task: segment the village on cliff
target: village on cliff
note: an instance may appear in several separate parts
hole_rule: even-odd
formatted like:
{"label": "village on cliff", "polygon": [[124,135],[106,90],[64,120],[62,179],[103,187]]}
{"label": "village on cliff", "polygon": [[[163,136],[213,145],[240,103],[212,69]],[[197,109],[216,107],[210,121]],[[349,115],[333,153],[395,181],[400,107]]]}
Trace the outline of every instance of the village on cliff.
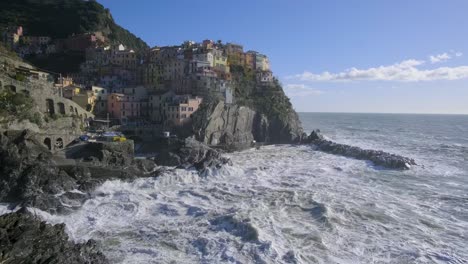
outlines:
{"label": "village on cliff", "polygon": [[[65,75],[38,69],[15,68],[16,73],[31,81],[37,80],[54,83],[53,86],[59,96],[72,101],[88,112],[85,117],[102,123],[106,126],[119,125],[130,127],[142,134],[146,133],[153,136],[172,127],[182,126],[190,122],[192,116],[205,98],[214,97],[228,104],[235,102],[234,84],[232,70],[237,67],[250,73],[259,87],[267,87],[275,81],[271,71],[268,57],[255,51],[244,52],[243,46],[231,43],[224,44],[220,41],[205,40],[200,43],[188,41],[176,46],[155,47],[145,50],[137,50],[130,49],[121,44],[111,44],[100,32],[96,32],[71,36],[65,39],[53,39],[48,36],[29,36],[26,28],[18,26],[8,28],[2,35],[4,43],[22,58],[30,56],[43,56],[66,51],[81,52],[85,54],[85,61],[81,63],[79,71]],[[69,114],[64,106],[48,101],[45,109],[48,114]]]}

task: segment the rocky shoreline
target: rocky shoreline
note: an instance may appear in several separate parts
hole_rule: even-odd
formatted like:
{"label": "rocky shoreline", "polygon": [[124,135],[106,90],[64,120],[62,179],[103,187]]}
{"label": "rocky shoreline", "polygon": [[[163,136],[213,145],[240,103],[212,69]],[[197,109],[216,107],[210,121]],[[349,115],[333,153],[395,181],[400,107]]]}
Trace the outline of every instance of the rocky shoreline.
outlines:
{"label": "rocky shoreline", "polygon": [[84,263],[103,264],[109,263],[105,256],[99,250],[98,244],[94,241],[90,240],[85,243],[75,243],[71,241],[66,233],[64,224],[51,225],[43,222],[24,208],[16,212],[3,215],[0,216],[0,263],[6,264],[23,263],[59,263],[80,264]]}
{"label": "rocky shoreline", "polygon": [[332,142],[334,141],[327,140],[321,135],[320,131],[314,131],[306,138],[305,142],[314,146],[317,150],[328,153],[347,157],[354,158],[360,160],[366,160],[371,161],[374,165],[379,166],[389,169],[407,170],[411,168],[411,166],[417,165],[414,159],[393,154],[378,150],[374,150],[364,149],[358,147]]}
{"label": "rocky shoreline", "polygon": [[[93,190],[107,180],[118,180],[129,181],[142,177],[158,177],[163,171],[173,168],[187,169],[194,168],[202,175],[208,170],[221,167],[232,162],[222,155],[222,151],[212,148],[192,137],[184,139],[168,139],[159,144],[158,155],[149,159],[135,159],[133,152],[133,142],[100,142],[78,143],[65,149],[61,155],[51,152],[36,140],[33,132],[26,130],[22,131],[8,131],[0,135],[0,202],[8,203],[13,208],[22,208],[17,212],[0,216],[0,263],[15,263],[19,260],[25,263],[40,263],[44,262],[61,263],[65,256],[70,257],[70,263],[108,263],[93,240],[83,244],[75,244],[69,240],[64,231],[64,225],[50,225],[42,222],[28,212],[26,207],[34,207],[52,214],[66,214],[80,208],[91,196]],[[412,159],[380,151],[367,150],[326,140],[318,131],[314,131],[308,136],[303,136],[300,144],[312,145],[316,150],[362,160],[369,160],[375,165],[390,169],[409,169],[417,163]],[[49,237],[45,246],[37,245],[24,252],[18,250],[27,243],[34,243]]]}
{"label": "rocky shoreline", "polygon": [[[65,149],[63,153],[52,153],[35,137],[35,133],[28,130],[22,131],[7,131],[0,135],[0,202],[9,204],[11,209],[21,207],[19,211],[0,216],[0,263],[64,263],[66,258],[68,263],[108,263],[94,241],[89,241],[84,244],[75,244],[69,241],[62,224],[53,226],[40,221],[28,211],[26,207],[34,207],[52,214],[66,214],[80,208],[91,196],[93,190],[107,180],[117,180],[129,181],[143,177],[157,177],[169,167],[187,169],[193,167],[203,174],[206,170],[230,163],[229,159],[222,157],[221,153],[192,138],[181,140],[175,139],[162,145],[159,155],[151,159],[134,159],[133,142],[101,142],[79,143]],[[48,240],[42,246],[41,240]],[[28,251],[20,251],[24,247]],[[34,246],[25,244],[31,242]]]}

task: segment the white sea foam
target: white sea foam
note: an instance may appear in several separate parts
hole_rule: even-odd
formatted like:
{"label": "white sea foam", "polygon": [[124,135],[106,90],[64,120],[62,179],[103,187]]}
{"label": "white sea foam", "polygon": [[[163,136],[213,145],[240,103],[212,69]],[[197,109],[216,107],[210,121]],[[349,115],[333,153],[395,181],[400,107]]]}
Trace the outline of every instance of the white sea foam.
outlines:
{"label": "white sea foam", "polygon": [[[195,262],[286,263],[410,263],[440,262],[441,258],[448,258],[450,264],[468,260],[465,250],[468,223],[458,218],[448,219],[446,213],[440,209],[444,204],[434,204],[436,188],[414,180],[413,172],[397,172],[374,169],[365,162],[312,151],[308,146],[268,146],[261,149],[230,154],[235,166],[226,166],[200,178],[194,171],[176,170],[156,179],[140,179],[133,182],[109,181],[97,189],[94,198],[86,202],[82,209],[68,216],[51,215],[34,210],[50,223],[66,222],[68,232],[74,240],[81,241],[93,238],[101,242],[105,253],[114,263],[191,263]],[[416,196],[416,190],[422,191],[424,195]]]}
{"label": "white sea foam", "polygon": [[410,128],[399,128],[392,122],[372,126],[372,121],[361,128],[357,124],[330,134],[331,139],[365,148],[380,149],[415,158],[419,165],[407,171],[398,171],[379,169],[366,162],[314,151],[309,146],[267,146],[260,149],[229,154],[234,165],[211,170],[200,176],[195,171],[171,170],[158,178],[140,179],[132,182],[110,181],[99,187],[83,207],[70,215],[51,215],[38,210],[33,211],[51,223],[65,223],[71,239],[78,241],[94,239],[101,243],[105,254],[115,263],[378,263],[468,263],[468,257],[468,191],[468,169],[463,161],[466,157],[466,145],[459,146],[448,140],[459,140],[463,136],[449,135],[443,145],[438,143],[438,130],[432,135]]}

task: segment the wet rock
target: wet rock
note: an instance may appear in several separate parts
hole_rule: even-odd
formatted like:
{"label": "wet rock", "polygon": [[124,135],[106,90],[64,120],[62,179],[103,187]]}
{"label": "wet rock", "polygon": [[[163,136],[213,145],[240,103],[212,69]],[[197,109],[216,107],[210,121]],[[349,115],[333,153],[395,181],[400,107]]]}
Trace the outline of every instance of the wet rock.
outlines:
{"label": "wet rock", "polygon": [[412,165],[417,165],[414,159],[393,154],[378,150],[373,150],[363,149],[358,147],[341,144],[336,143],[328,140],[325,140],[319,131],[313,131],[308,138],[306,142],[312,144],[319,150],[328,153],[349,157],[361,160],[368,160],[372,162],[376,165],[391,169],[399,169],[403,170],[410,169]]}
{"label": "wet rock", "polygon": [[72,264],[91,263],[96,264],[109,263],[105,256],[98,250],[96,242],[92,240],[82,244],[76,244],[70,241],[64,229],[65,224],[51,225],[39,220],[26,210],[23,209],[17,212],[0,216],[0,263],[6,264],[21,263],[65,263]]}
{"label": "wet rock", "polygon": [[321,134],[320,130],[315,130],[311,132],[311,134],[304,139],[306,143],[311,143],[317,140],[323,140],[324,138],[325,137]]}
{"label": "wet rock", "polygon": [[94,151],[97,160],[90,162],[69,162],[63,158],[54,156],[51,152],[35,139],[34,133],[27,131],[11,131],[0,135],[0,202],[6,202],[23,206],[34,207],[53,213],[66,213],[82,204],[89,196],[71,195],[75,191],[89,192],[105,181],[112,179],[131,180],[141,177],[156,176],[155,163],[151,160],[135,162],[129,158],[134,154],[125,152],[130,150],[131,145],[105,147],[94,145],[88,148]]}
{"label": "wet rock", "polygon": [[235,215],[224,215],[210,220],[210,223],[213,227],[214,231],[224,231],[229,233],[240,238],[246,242],[258,242],[259,236],[258,232],[255,228],[251,223],[249,219],[241,219]]}
{"label": "wet rock", "polygon": [[99,164],[109,166],[127,166],[132,164],[134,160],[134,146],[133,141],[128,141],[122,142],[90,142],[86,144],[79,145],[69,149],[66,154],[67,158],[71,159],[75,159],[93,162],[99,162]]}
{"label": "wet rock", "polygon": [[184,140],[180,140],[173,143],[172,147],[161,150],[159,155],[156,158],[156,164],[163,166],[174,166],[187,169],[193,167],[201,172],[209,168],[219,167],[225,164],[229,164],[230,160],[222,156],[222,153],[192,138],[187,138]]}
{"label": "wet rock", "polygon": [[213,101],[214,102],[204,103],[203,107],[198,110],[193,119],[193,129],[196,139],[211,146],[219,146],[229,151],[235,151],[250,148],[253,140],[259,142],[276,144],[279,143],[292,143],[299,142],[303,132],[300,121],[297,114],[292,108],[286,109],[281,118],[277,115],[269,116],[255,110],[254,108],[236,104],[230,104],[228,105],[223,102]]}

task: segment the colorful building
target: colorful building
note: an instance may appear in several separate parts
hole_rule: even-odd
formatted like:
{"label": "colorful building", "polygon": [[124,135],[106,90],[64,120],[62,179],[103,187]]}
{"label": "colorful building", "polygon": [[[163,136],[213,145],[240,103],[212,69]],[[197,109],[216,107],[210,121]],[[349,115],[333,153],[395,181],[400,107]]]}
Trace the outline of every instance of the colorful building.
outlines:
{"label": "colorful building", "polygon": [[79,94],[76,94],[72,96],[71,100],[79,105],[84,109],[89,112],[92,112],[93,110],[96,98],[93,92],[88,90],[81,90]]}
{"label": "colorful building", "polygon": [[167,125],[173,125],[178,126],[183,125],[191,121],[192,116],[194,112],[198,110],[199,107],[202,102],[202,97],[192,97],[189,95],[183,95],[181,96],[174,96],[171,101],[164,104],[165,121]]}
{"label": "colorful building", "polygon": [[23,35],[23,28],[22,26],[19,26],[15,27],[7,28],[7,29],[3,34],[3,41],[11,48],[15,48],[18,44],[20,39]]}
{"label": "colorful building", "polygon": [[[79,94],[80,94],[80,87],[73,85],[69,85],[62,88],[63,97],[67,98],[68,99],[72,100],[73,97]],[[60,87],[62,86],[57,86]]]}
{"label": "colorful building", "polygon": [[125,95],[120,93],[112,93],[108,95],[107,103],[108,107],[107,113],[108,112],[111,118],[119,119],[120,120],[121,119],[122,111],[122,102],[124,99]]}

